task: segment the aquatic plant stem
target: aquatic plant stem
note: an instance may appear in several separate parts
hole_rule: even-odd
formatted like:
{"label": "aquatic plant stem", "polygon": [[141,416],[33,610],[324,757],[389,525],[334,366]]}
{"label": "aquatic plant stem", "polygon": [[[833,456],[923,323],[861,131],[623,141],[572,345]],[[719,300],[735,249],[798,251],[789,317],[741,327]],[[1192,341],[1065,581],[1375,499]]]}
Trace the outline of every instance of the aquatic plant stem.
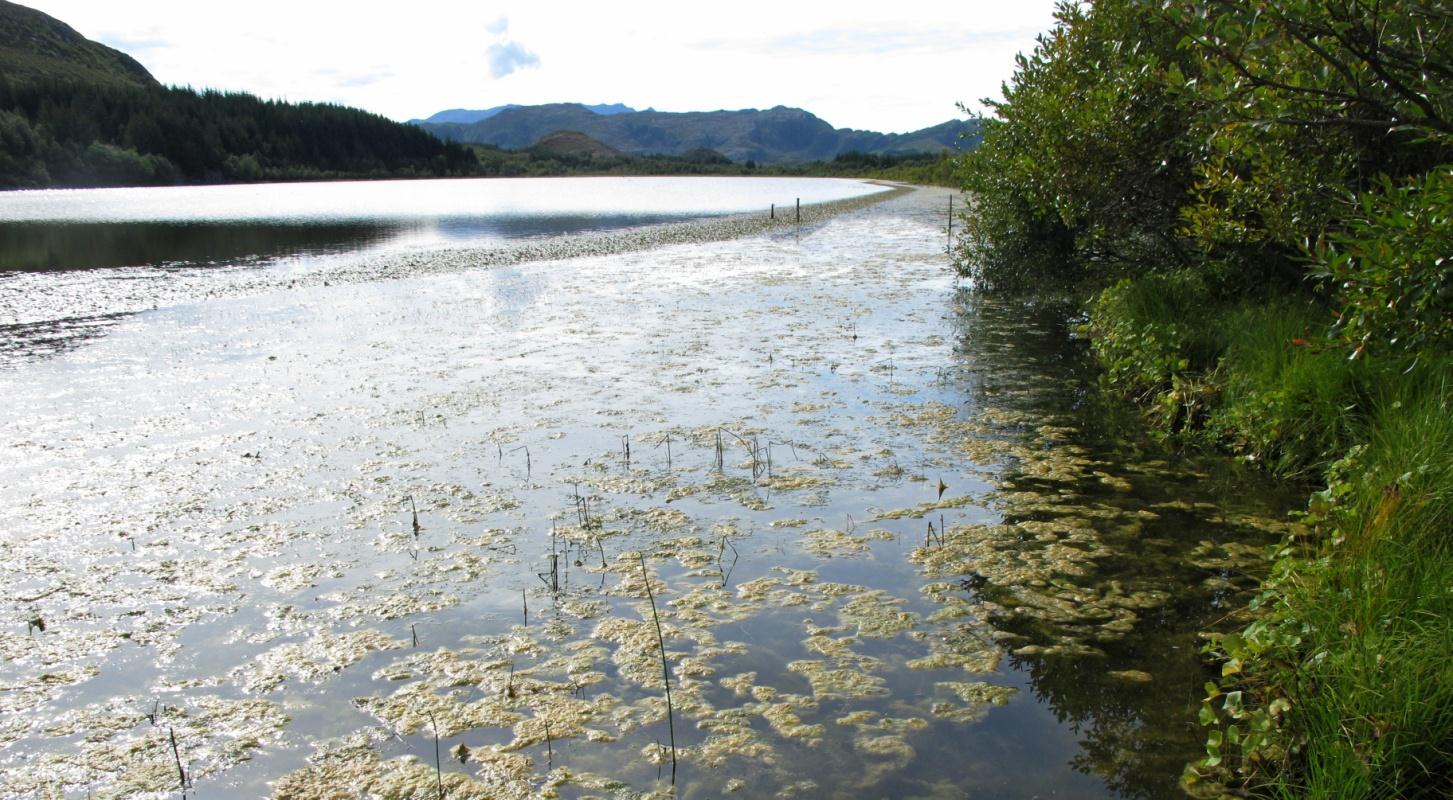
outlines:
{"label": "aquatic plant stem", "polygon": [[659,616],[644,558],[644,554],[639,554],[640,565],[647,594],[651,607],[660,650],[662,664],[668,715],[668,727],[672,764],[671,784],[674,788],[676,782],[677,762],[676,744],[674,734],[674,712],[671,693],[669,669]]}
{"label": "aquatic plant stem", "polygon": [[436,765],[436,785],[439,800],[443,800],[444,796],[444,792],[442,784],[442,766],[440,754],[440,748],[438,726],[433,713],[429,712],[434,741],[434,745]]}
{"label": "aquatic plant stem", "polygon": [[168,732],[170,741],[179,775],[179,784],[181,792],[185,795],[188,785],[188,779],[179,754],[179,749],[173,728],[169,727]]}

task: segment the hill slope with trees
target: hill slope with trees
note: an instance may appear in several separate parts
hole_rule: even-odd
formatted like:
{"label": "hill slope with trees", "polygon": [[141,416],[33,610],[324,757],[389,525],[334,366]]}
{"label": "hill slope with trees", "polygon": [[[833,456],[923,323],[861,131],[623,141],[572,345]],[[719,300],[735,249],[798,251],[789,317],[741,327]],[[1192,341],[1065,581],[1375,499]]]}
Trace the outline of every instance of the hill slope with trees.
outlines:
{"label": "hill slope with trees", "polygon": [[87,39],[66,24],[41,12],[4,0],[0,1],[0,75],[12,82],[39,79],[68,79],[100,84],[117,84],[135,86],[158,86],[156,80],[142,65],[125,53]]}
{"label": "hill slope with trees", "polygon": [[130,56],[85,39],[65,24],[37,11],[0,0],[0,187],[129,185],[326,178],[470,175],[478,169],[474,154],[462,146],[444,143],[424,131],[370,113],[334,105],[269,101],[245,94],[162,87]]}

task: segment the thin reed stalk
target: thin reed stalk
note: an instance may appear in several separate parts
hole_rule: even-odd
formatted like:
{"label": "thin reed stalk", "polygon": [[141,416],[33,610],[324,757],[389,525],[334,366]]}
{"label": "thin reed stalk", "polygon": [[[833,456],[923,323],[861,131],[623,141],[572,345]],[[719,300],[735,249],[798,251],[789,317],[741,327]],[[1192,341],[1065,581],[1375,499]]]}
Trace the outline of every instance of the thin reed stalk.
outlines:
{"label": "thin reed stalk", "polygon": [[644,554],[639,554],[640,565],[646,590],[651,607],[660,650],[668,714],[668,729],[670,745],[672,766],[671,785],[675,786],[677,769],[677,756],[674,732],[674,709],[672,700],[669,669],[659,615],[644,558]]}

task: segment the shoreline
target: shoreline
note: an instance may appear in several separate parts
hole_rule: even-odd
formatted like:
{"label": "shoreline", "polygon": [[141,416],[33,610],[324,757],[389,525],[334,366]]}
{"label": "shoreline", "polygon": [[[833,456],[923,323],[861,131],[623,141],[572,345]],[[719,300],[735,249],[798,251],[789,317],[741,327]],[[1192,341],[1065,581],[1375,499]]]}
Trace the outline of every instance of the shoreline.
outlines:
{"label": "shoreline", "polygon": [[556,236],[506,247],[484,247],[437,248],[415,253],[385,253],[365,260],[353,269],[330,273],[346,280],[381,280],[420,274],[442,274],[478,268],[621,254],[672,245],[723,241],[819,224],[836,217],[917,191],[919,187],[875,181],[864,181],[873,185],[888,186],[888,190],[850,198],[801,206],[801,222],[784,214],[775,219],[764,216],[759,211],[648,225],[623,229]]}

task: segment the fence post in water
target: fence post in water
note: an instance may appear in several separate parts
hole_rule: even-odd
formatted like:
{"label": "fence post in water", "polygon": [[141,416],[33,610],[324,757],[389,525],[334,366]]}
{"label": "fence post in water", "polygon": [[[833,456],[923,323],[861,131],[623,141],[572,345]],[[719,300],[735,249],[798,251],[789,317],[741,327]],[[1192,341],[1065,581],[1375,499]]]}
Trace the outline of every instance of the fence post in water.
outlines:
{"label": "fence post in water", "polygon": [[800,198],[796,198],[796,222],[800,223],[801,216],[800,213]]}
{"label": "fence post in water", "polygon": [[770,219],[775,221],[775,203],[772,203],[770,210]]}

